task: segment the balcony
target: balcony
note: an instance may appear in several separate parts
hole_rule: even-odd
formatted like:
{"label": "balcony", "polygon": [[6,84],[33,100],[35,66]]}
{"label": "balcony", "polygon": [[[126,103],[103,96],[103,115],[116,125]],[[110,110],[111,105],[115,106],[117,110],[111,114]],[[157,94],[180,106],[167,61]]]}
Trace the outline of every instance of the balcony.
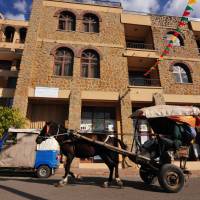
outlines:
{"label": "balcony", "polygon": [[0,97],[3,98],[13,98],[14,97],[15,89],[16,88],[2,88],[0,85]]}
{"label": "balcony", "polygon": [[139,86],[154,87],[159,87],[161,86],[160,81],[159,79],[142,78],[135,77],[129,77],[129,85],[132,86]]}
{"label": "balcony", "polygon": [[135,49],[145,49],[154,50],[154,45],[153,44],[139,43],[131,42],[127,41],[126,43],[126,47],[128,48]]}

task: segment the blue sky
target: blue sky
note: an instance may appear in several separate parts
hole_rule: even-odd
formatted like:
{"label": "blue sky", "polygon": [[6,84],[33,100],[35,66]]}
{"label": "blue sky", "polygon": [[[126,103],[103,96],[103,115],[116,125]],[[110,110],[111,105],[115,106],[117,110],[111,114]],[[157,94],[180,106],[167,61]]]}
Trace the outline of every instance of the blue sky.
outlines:
{"label": "blue sky", "polygon": [[[184,9],[187,3],[187,0],[121,0],[122,5],[125,11],[126,10],[135,11],[149,13],[154,13],[168,15],[177,16],[181,16]],[[31,8],[32,0],[0,0],[0,12],[3,13],[6,18],[11,19],[16,19],[21,20],[28,19],[29,17]],[[200,18],[200,0],[199,0],[197,4],[194,5],[194,10],[192,13],[192,17],[196,18]],[[121,1],[119,0],[109,0],[112,1]]]}

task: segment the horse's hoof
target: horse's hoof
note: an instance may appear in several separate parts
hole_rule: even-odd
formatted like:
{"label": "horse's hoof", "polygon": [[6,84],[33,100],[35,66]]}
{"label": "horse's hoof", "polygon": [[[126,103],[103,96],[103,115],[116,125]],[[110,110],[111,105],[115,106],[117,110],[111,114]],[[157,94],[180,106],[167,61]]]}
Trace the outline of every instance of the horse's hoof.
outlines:
{"label": "horse's hoof", "polygon": [[63,187],[64,185],[65,184],[55,183],[54,186],[57,187]]}
{"label": "horse's hoof", "polygon": [[123,182],[119,181],[121,182],[117,182],[117,185],[120,187],[118,188],[123,188]]}
{"label": "horse's hoof", "polygon": [[121,188],[123,187],[123,183],[120,178],[116,178],[115,180],[117,185]]}
{"label": "horse's hoof", "polygon": [[82,180],[84,178],[82,176],[78,174],[76,177],[77,180]]}
{"label": "horse's hoof", "polygon": [[104,188],[108,188],[110,185],[110,183],[106,181],[107,182],[104,182],[103,186]]}
{"label": "horse's hoof", "polygon": [[59,183],[55,183],[54,186],[57,187],[62,187],[66,185],[66,183],[62,183],[58,182]]}

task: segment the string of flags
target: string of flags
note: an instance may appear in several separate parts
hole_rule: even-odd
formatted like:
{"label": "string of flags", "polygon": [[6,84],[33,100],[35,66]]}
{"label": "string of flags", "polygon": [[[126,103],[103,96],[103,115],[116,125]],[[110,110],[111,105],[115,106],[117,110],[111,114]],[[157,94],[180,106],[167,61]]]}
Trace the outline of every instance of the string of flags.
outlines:
{"label": "string of flags", "polygon": [[159,63],[163,61],[165,56],[169,54],[170,50],[173,46],[173,45],[177,39],[178,36],[180,36],[183,30],[183,28],[189,21],[188,17],[190,16],[191,12],[192,10],[193,12],[193,4],[196,4],[198,0],[188,0],[188,3],[184,11],[180,21],[176,29],[168,40],[166,45],[162,53],[159,57],[156,62],[144,75],[145,76],[146,76],[152,72],[154,70],[155,70]]}

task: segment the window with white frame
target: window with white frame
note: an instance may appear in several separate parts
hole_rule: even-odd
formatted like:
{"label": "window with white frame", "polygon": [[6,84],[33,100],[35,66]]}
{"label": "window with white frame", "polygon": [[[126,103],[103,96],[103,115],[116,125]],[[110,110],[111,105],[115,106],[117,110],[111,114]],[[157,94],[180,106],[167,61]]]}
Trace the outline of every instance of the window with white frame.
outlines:
{"label": "window with white frame", "polygon": [[192,83],[191,75],[189,70],[187,66],[182,64],[175,64],[173,67],[173,72],[172,72],[176,82],[179,83]]}

